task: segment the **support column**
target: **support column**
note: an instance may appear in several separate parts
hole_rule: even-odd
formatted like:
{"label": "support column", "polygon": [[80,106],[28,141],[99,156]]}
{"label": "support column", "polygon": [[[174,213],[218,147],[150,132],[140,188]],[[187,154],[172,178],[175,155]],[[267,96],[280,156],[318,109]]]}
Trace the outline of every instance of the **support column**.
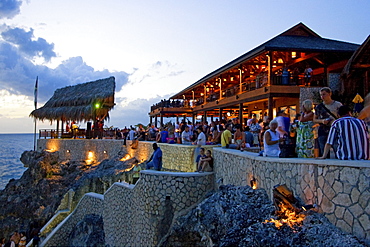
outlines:
{"label": "support column", "polygon": [[219,100],[223,99],[222,98],[222,79],[220,76],[219,81],[219,85],[220,91]]}
{"label": "support column", "polygon": [[193,114],[192,117],[192,124],[194,127],[195,123],[195,120],[196,114]]}
{"label": "support column", "polygon": [[242,70],[243,69],[239,68],[239,72],[240,80],[239,84],[240,90],[239,91],[241,95],[242,92]]}
{"label": "support column", "polygon": [[268,98],[268,116],[271,121],[273,118],[273,98],[274,97],[270,96]]}
{"label": "support column", "polygon": [[56,131],[56,135],[57,139],[59,135],[59,125],[60,121],[58,119],[57,121]]}
{"label": "support column", "polygon": [[203,120],[203,122],[207,121],[207,111],[204,111]]}
{"label": "support column", "polygon": [[364,98],[369,92],[369,82],[370,84],[369,75],[369,71],[367,71],[369,70],[365,71],[365,76],[364,80],[365,78],[364,87],[364,96],[363,94]]}
{"label": "support column", "polygon": [[219,121],[221,121],[222,117],[222,108],[219,108]]}
{"label": "support column", "polygon": [[160,114],[160,126],[162,129],[164,125],[163,122],[163,116],[164,115]]}
{"label": "support column", "polygon": [[203,100],[203,104],[206,104],[207,95],[206,84],[204,84],[204,91]]}
{"label": "support column", "polygon": [[267,58],[268,62],[268,85],[266,86],[270,86],[272,85],[272,81],[271,78],[272,80],[271,76],[272,78],[273,59],[272,61],[273,52],[268,52],[268,60]]}
{"label": "support column", "polygon": [[155,127],[158,128],[157,124],[158,120],[157,115],[155,115]]}
{"label": "support column", "polygon": [[239,124],[242,124],[243,122],[243,105],[241,102],[239,105]]}

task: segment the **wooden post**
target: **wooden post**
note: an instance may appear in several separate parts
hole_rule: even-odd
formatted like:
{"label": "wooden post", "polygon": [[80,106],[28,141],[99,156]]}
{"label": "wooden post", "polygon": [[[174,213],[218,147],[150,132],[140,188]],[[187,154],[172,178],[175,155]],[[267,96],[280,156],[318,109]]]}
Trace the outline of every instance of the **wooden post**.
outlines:
{"label": "wooden post", "polygon": [[272,69],[273,61],[272,59],[273,53],[272,51],[267,53],[268,59],[267,58],[268,62],[268,86],[271,86],[272,80],[271,82],[272,77],[271,79],[272,75]]}
{"label": "wooden post", "polygon": [[273,97],[269,96],[268,99],[268,116],[271,121],[273,118]]}
{"label": "wooden post", "polygon": [[239,84],[240,90],[239,88],[240,95],[242,92],[242,70],[243,69],[239,68],[239,72],[240,80]]}
{"label": "wooden post", "polygon": [[243,103],[240,103],[239,106],[239,124],[242,124],[243,120]]}
{"label": "wooden post", "polygon": [[219,85],[220,91],[219,100],[223,99],[222,98],[222,79],[220,76],[219,81]]}

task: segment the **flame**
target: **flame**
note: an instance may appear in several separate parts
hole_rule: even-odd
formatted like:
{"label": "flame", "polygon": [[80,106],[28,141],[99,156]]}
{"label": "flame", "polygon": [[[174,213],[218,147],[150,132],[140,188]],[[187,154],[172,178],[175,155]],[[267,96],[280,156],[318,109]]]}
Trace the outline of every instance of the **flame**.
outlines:
{"label": "flame", "polygon": [[132,157],[128,154],[127,154],[122,158],[121,157],[120,161],[125,161],[131,158]]}
{"label": "flame", "polygon": [[252,187],[254,190],[257,189],[257,184],[255,182]]}
{"label": "flame", "polygon": [[287,208],[284,204],[280,204],[280,207],[281,211],[279,212],[281,216],[280,219],[276,220],[276,219],[265,220],[264,224],[265,223],[274,223],[277,228],[279,228],[285,224],[289,225],[289,227],[294,228],[292,227],[301,225],[305,217],[305,215],[298,213]]}

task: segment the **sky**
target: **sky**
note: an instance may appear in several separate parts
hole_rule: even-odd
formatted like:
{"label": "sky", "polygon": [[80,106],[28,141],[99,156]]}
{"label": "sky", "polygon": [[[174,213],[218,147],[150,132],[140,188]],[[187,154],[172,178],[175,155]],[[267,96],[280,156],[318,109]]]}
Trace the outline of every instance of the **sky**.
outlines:
{"label": "sky", "polygon": [[[38,76],[38,107],[42,107],[58,88],[114,76],[116,80],[115,107],[110,113],[110,119],[106,126],[122,127],[142,123],[148,125],[150,106],[175,94],[211,72],[297,24],[302,22],[322,37],[360,44],[370,35],[370,0],[325,0],[300,1],[294,0],[262,0],[258,1],[246,0],[195,0],[177,1],[165,0],[149,1],[137,0],[133,1],[123,0],[47,0],[0,0],[0,133],[34,133],[34,119],[28,116],[34,109],[34,84]],[[37,129],[52,129],[56,127],[55,123],[37,121]],[[82,128],[86,123],[80,123]]]}

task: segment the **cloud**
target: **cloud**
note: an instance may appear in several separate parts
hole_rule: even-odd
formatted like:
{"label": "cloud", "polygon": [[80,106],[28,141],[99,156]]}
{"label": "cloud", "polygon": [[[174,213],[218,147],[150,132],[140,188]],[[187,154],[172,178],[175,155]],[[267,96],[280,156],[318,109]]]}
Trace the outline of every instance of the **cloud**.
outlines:
{"label": "cloud", "polygon": [[54,51],[54,43],[48,43],[45,39],[41,38],[35,38],[33,33],[34,31],[31,27],[30,32],[17,27],[15,28],[9,28],[1,33],[2,38],[6,41],[14,45],[29,58],[42,57],[47,63],[52,59],[50,58],[56,57],[56,53]]}
{"label": "cloud", "polygon": [[[43,64],[36,64],[32,62],[35,57],[42,57],[46,62],[55,56],[54,45],[41,38],[35,39],[32,28],[29,32],[20,28],[13,28],[3,25],[0,29],[1,36],[0,41],[0,96],[4,96],[5,100],[18,101],[17,107],[5,102],[0,109],[4,113],[8,108],[13,113],[0,114],[0,119],[9,123],[13,121],[19,123],[18,119],[23,119],[33,109],[34,85],[38,75],[38,97],[39,107],[51,97],[56,89],[68,86],[114,76],[116,80],[115,108],[110,112],[111,118],[105,125],[120,127],[138,123],[149,124],[149,107],[167,97],[183,87],[175,83],[175,77],[182,75],[184,71],[178,68],[178,64],[172,64],[167,61],[158,61],[139,68],[135,68],[131,74],[122,71],[96,70],[87,64],[81,56],[72,57],[62,61],[56,68],[51,68]],[[30,132],[25,127],[24,132]],[[11,132],[11,127],[7,130]]]}
{"label": "cloud", "polygon": [[10,19],[19,14],[20,12],[20,6],[22,5],[22,1],[18,0],[1,0],[0,5],[0,19],[4,19],[5,18]]}
{"label": "cloud", "polygon": [[167,61],[157,61],[141,68],[136,68],[130,75],[128,79],[128,83],[124,85],[124,87],[117,94],[118,97],[126,98],[129,100],[133,100],[137,98],[151,98],[156,97],[159,95],[167,95],[172,94],[180,90],[182,86],[174,83],[176,79],[173,77],[179,76],[185,72],[178,68],[178,64],[172,64]]}
{"label": "cloud", "polygon": [[64,61],[54,69],[48,67],[44,65],[34,65],[29,59],[25,58],[21,52],[14,46],[8,43],[0,41],[0,90],[4,89],[15,95],[25,95],[32,99],[33,99],[33,95],[34,85],[37,75],[39,79],[39,85],[38,98],[40,103],[46,102],[53,94],[56,89],[71,85],[92,81],[99,79],[115,76],[116,80],[116,88],[119,89],[128,81],[128,73],[121,71],[112,72],[108,70],[98,71],[85,63],[81,57],[73,57]]}
{"label": "cloud", "polygon": [[[143,98],[132,100],[117,98],[116,101],[119,102],[111,112],[110,115],[110,121],[108,125],[114,125],[115,127],[124,128],[125,124],[128,128],[130,125],[134,125],[140,123],[145,125],[149,124],[150,120],[148,113],[150,111],[150,107],[154,104],[159,102],[164,97],[168,97],[169,95],[163,96],[158,96],[154,98],[147,99]],[[154,118],[153,121],[154,123]]]}

